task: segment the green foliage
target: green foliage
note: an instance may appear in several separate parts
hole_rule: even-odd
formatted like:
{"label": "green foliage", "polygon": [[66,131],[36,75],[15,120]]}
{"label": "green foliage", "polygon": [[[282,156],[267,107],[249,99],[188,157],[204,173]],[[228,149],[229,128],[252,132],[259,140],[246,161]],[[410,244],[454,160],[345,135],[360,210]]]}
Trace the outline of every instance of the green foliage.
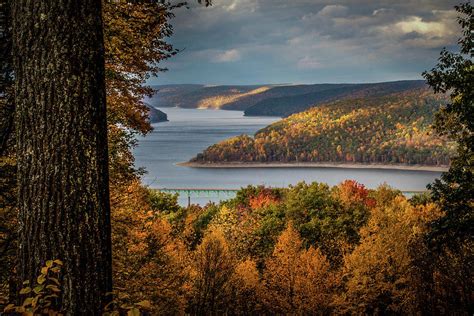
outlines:
{"label": "green foliage", "polygon": [[[393,190],[388,187],[384,186],[377,190],[369,191],[364,186],[352,181],[346,181],[340,185],[332,188],[325,184],[315,182],[310,184],[302,182],[286,189],[268,188],[261,186],[249,186],[240,190],[235,198],[218,205],[210,205],[193,213],[189,213],[185,216],[191,220],[190,224],[192,234],[184,234],[185,238],[192,240],[192,250],[210,228],[219,227],[223,231],[240,258],[253,258],[261,268],[266,257],[272,253],[276,240],[286,226],[288,222],[292,222],[301,235],[305,247],[313,246],[319,248],[334,264],[339,264],[345,251],[354,247],[359,241],[359,230],[367,222],[370,208],[374,206],[377,200],[374,196],[388,204],[396,197],[400,195],[399,191]],[[181,231],[187,230],[183,227]]]}
{"label": "green foliage", "polygon": [[[45,265],[41,268],[40,273],[32,285],[29,280],[23,282],[23,287],[19,290],[19,294],[22,300],[21,305],[17,305],[13,303],[7,304],[3,310],[4,314],[39,315],[59,316],[64,315],[60,308],[61,278],[61,270],[64,264],[60,259],[46,261]],[[146,300],[131,305],[121,304],[119,299],[123,294],[120,292],[106,294],[112,297],[111,301],[104,307],[103,316],[116,316],[120,315],[135,316],[139,316],[151,309],[151,303]]]}
{"label": "green foliage", "polygon": [[440,204],[446,215],[434,224],[431,240],[439,245],[447,244],[451,247],[461,244],[460,240],[473,238],[474,213],[474,65],[473,61],[474,53],[474,22],[473,7],[469,2],[455,7],[460,15],[458,21],[462,29],[462,36],[459,40],[459,53],[448,52],[445,48],[441,53],[437,66],[429,72],[423,74],[436,93],[450,93],[450,102],[437,113],[434,126],[439,134],[447,136],[457,144],[456,154],[451,160],[451,165],[449,171],[443,174],[440,180],[436,180],[430,187],[433,200]]}
{"label": "green foliage", "polygon": [[21,305],[16,305],[12,303],[7,305],[4,309],[4,314],[16,313],[20,313],[23,315],[36,315],[40,314],[55,315],[64,315],[59,310],[59,294],[61,291],[61,286],[60,282],[61,278],[60,273],[63,265],[62,260],[48,260],[42,268],[40,273],[34,282],[27,280],[23,282],[23,288],[19,290],[19,294],[22,299]]}
{"label": "green foliage", "polygon": [[343,100],[322,104],[307,111],[295,114],[258,131],[253,138],[247,135],[243,135],[229,139],[210,147],[191,161],[198,162],[279,162],[350,163],[448,165],[450,152],[452,153],[455,147],[444,139],[433,135],[431,127],[434,117],[444,99],[436,96],[425,87],[417,90],[380,97]]}
{"label": "green foliage", "polygon": [[[326,184],[318,183],[307,184],[303,182],[290,189],[287,195],[285,208],[287,213],[287,218],[293,222],[295,226],[300,232],[301,236],[308,246],[312,245],[320,249],[333,263],[341,260],[342,252],[344,247],[351,247],[358,243],[359,239],[359,229],[366,223],[369,213],[369,208],[367,203],[368,195],[368,190],[354,182],[344,182],[340,186],[331,188]],[[364,196],[360,201],[354,200],[355,201],[348,200],[360,193],[356,191],[363,192]],[[354,186],[356,190],[348,195],[343,192],[346,187]]]}
{"label": "green foliage", "polygon": [[423,192],[423,193],[413,195],[409,200],[411,204],[415,206],[420,205],[425,205],[432,202],[431,195],[431,194],[427,192]]}
{"label": "green foliage", "polygon": [[149,189],[149,202],[151,207],[154,211],[158,211],[164,214],[170,214],[179,212],[181,208],[178,203],[178,199],[179,195],[177,194],[171,194],[162,192],[155,190]]}
{"label": "green foliage", "polygon": [[254,240],[245,251],[244,254],[252,257],[256,259],[257,263],[262,264],[264,259],[265,258],[272,253],[273,249],[278,237],[285,228],[286,222],[286,214],[283,207],[274,205],[264,209],[259,210],[253,215],[258,224],[255,228],[251,235]]}

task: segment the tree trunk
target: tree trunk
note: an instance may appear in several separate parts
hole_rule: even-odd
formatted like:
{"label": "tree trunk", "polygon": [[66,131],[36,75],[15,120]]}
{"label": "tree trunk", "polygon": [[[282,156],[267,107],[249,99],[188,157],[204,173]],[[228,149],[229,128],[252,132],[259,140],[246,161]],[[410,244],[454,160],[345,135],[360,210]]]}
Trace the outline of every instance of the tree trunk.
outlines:
{"label": "tree trunk", "polygon": [[11,23],[10,0],[0,0],[0,156],[6,156],[11,143],[13,127],[14,108],[12,88],[13,82],[12,78],[11,33]]}
{"label": "tree trunk", "polygon": [[101,8],[101,0],[13,0],[13,50],[14,54],[17,151],[18,164],[19,252],[19,278],[33,282],[41,267],[48,259],[59,259],[63,261],[61,305],[67,315],[98,315],[107,300],[104,294],[112,290],[111,271],[110,211],[109,200],[106,113],[104,71],[104,53]]}

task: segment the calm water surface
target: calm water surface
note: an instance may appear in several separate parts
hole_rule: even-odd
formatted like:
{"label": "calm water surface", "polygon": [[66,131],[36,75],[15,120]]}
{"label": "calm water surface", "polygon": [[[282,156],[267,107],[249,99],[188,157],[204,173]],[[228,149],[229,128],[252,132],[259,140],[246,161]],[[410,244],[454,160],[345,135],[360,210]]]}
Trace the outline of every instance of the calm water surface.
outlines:
{"label": "calm water surface", "polygon": [[[170,108],[161,108],[168,116],[169,122],[154,124],[154,130],[145,137],[139,138],[139,145],[134,151],[137,167],[145,167],[148,173],[143,176],[143,183],[153,188],[238,188],[251,184],[256,185],[260,184],[277,187],[283,187],[303,181],[310,182],[314,181],[325,182],[332,186],[346,179],[354,179],[370,188],[374,188],[381,184],[386,183],[398,189],[406,191],[424,190],[427,184],[440,176],[439,172],[362,169],[312,168],[279,168],[275,169],[265,168],[233,169],[206,169],[175,166],[176,163],[187,161],[209,146],[221,140],[244,133],[251,134],[279,119],[266,117],[244,117],[243,112],[237,111],[205,110]],[[204,204],[210,200],[216,201],[219,199],[199,198],[193,198],[191,202]],[[186,204],[186,198],[182,197],[179,203]]]}

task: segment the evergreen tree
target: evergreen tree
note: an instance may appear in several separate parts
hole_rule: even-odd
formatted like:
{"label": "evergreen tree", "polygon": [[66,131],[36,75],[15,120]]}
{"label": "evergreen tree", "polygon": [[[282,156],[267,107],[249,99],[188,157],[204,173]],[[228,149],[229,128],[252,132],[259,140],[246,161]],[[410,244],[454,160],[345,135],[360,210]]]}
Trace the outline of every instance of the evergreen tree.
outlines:
{"label": "evergreen tree", "polygon": [[458,53],[449,52],[445,48],[441,53],[438,65],[430,71],[423,74],[436,93],[449,93],[451,101],[438,112],[434,126],[441,135],[446,135],[457,143],[457,155],[451,159],[451,165],[449,171],[429,187],[432,192],[433,199],[441,205],[447,215],[434,223],[432,238],[438,245],[448,245],[452,247],[459,245],[461,240],[472,238],[472,228],[474,224],[474,87],[474,24],[473,7],[469,2],[455,7],[461,15],[457,20],[462,28],[462,36],[458,41],[460,48]]}

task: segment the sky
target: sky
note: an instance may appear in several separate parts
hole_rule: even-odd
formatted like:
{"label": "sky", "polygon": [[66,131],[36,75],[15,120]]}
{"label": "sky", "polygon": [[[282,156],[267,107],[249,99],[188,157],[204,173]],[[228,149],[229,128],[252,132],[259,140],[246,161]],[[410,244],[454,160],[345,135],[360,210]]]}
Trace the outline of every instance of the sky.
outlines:
{"label": "sky", "polygon": [[193,83],[214,85],[231,84],[279,84],[369,82],[376,82],[409,79],[421,79],[421,73],[435,66],[441,48],[454,49],[460,34],[454,7],[461,0],[250,0],[213,0],[213,5],[208,8],[192,3],[189,9],[183,8],[175,10],[176,17],[171,21],[175,33],[168,41],[182,52],[159,65],[170,70],[149,80],[149,84],[176,84]]}

